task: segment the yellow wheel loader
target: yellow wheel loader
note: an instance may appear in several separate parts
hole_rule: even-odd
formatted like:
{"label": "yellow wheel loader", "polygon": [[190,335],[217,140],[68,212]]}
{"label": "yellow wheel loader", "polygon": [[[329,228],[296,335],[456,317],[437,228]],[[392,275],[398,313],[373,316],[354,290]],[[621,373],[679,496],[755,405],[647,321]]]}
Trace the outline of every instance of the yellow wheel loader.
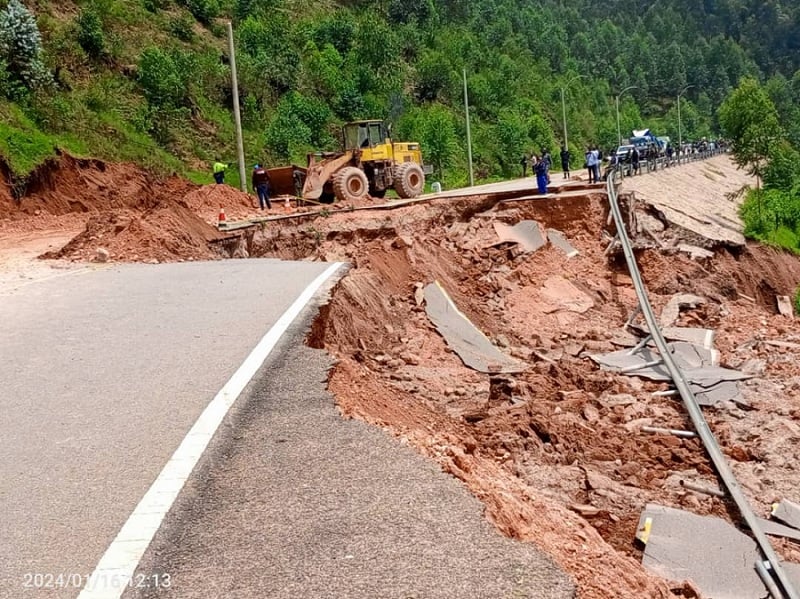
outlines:
{"label": "yellow wheel loader", "polygon": [[388,189],[394,189],[400,198],[413,198],[421,194],[424,189],[426,173],[431,171],[424,166],[419,143],[408,142],[392,142],[386,124],[378,119],[347,123],[343,128],[344,152],[320,152],[308,155],[307,168],[285,167],[270,170],[274,193],[293,193],[303,199],[325,203],[338,201],[353,202],[369,197],[383,198]]}

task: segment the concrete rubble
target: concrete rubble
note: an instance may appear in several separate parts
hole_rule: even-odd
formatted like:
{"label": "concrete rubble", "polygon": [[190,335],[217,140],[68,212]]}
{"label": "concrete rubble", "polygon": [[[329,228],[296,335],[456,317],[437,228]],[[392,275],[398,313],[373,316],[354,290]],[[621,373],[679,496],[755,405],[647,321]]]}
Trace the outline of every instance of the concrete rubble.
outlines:
{"label": "concrete rubble", "polygon": [[539,225],[536,221],[528,220],[523,220],[512,226],[495,220],[493,224],[495,230],[502,243],[510,242],[519,244],[526,252],[534,252],[546,245],[547,239],[542,233]]}
{"label": "concrete rubble", "polygon": [[779,520],[785,524],[794,528],[800,530],[800,504],[784,499],[774,506],[771,514],[772,518]]}
{"label": "concrete rubble", "polygon": [[576,256],[580,253],[569,242],[563,233],[554,229],[548,229],[547,232],[550,242],[556,247],[564,252],[568,259]]}
{"label": "concrete rubble", "polygon": [[[640,516],[636,537],[645,547],[642,562],[644,567],[655,574],[677,582],[689,579],[705,596],[717,599],[763,599],[767,594],[767,590],[755,569],[755,563],[762,559],[753,539],[720,518],[709,516],[701,516],[685,511],[649,503]],[[796,573],[796,565],[786,569],[791,579]]]}
{"label": "concrete rubble", "polygon": [[459,356],[466,366],[483,373],[510,373],[523,371],[526,367],[521,362],[505,355],[461,312],[441,285],[436,281],[424,287],[425,310],[428,316],[451,349]]}

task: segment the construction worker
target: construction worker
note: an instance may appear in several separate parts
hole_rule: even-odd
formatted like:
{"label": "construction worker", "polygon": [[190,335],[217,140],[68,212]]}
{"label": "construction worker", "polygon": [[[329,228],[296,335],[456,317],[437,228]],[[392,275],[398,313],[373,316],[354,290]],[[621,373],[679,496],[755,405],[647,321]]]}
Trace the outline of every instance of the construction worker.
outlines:
{"label": "construction worker", "polygon": [[215,162],[213,166],[213,176],[216,184],[224,184],[225,172],[229,165],[222,163],[219,157],[215,157]]}
{"label": "construction worker", "polygon": [[255,164],[253,168],[251,180],[252,186],[258,197],[261,210],[267,209],[271,209],[271,204],[269,196],[269,190],[270,176],[266,169],[259,164]]}

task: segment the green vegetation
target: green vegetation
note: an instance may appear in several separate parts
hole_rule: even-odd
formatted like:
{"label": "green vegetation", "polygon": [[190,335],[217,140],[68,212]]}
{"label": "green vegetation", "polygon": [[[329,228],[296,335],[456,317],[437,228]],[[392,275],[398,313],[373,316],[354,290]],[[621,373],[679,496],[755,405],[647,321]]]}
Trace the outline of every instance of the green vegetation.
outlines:
{"label": "green vegetation", "polygon": [[[546,147],[555,152],[561,141],[561,87],[566,96],[570,143],[576,167],[588,142],[609,149],[617,143],[614,97],[629,86],[636,86],[619,97],[622,132],[644,126],[677,139],[677,94],[689,85],[680,105],[685,140],[711,135],[721,126],[715,110],[743,77],[753,77],[775,105],[787,141],[797,147],[800,131],[796,90],[800,89],[800,56],[790,41],[800,39],[800,6],[777,0],[719,0],[711,4],[685,0],[611,0],[600,4],[586,0],[351,0],[105,0],[36,0],[36,21],[18,0],[0,1],[0,113],[14,116],[2,122],[5,134],[0,151],[22,176],[59,147],[112,160],[134,160],[161,172],[202,170],[217,152],[230,160],[235,154],[224,21],[234,20],[247,157],[270,164],[303,161],[308,150],[336,148],[341,122],[361,118],[387,118],[392,124],[395,137],[421,141],[425,156],[448,187],[467,180],[462,72],[466,68],[471,105],[475,174],[480,181],[517,174],[520,155]],[[29,137],[37,152],[16,140]]]}
{"label": "green vegetation", "polygon": [[793,299],[794,311],[796,315],[800,315],[800,287],[798,287],[795,291],[794,297]]}
{"label": "green vegetation", "polygon": [[[723,130],[730,141],[734,158],[738,165],[763,181],[763,187],[749,190],[740,211],[745,227],[746,236],[800,253],[800,152],[797,148],[796,132],[800,129],[800,111],[795,107],[800,98],[800,76],[795,75],[798,85],[790,87],[786,81],[784,86],[775,85],[777,80],[770,80],[765,89],[755,79],[745,78],[719,108],[719,119]],[[777,103],[770,98],[770,90],[777,99]],[[783,106],[781,112],[775,104]]]}

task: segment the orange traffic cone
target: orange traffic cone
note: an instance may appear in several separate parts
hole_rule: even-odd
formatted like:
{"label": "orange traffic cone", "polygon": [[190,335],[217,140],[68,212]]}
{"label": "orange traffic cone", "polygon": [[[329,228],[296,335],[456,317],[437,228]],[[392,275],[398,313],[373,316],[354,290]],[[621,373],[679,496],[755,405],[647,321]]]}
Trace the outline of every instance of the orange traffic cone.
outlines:
{"label": "orange traffic cone", "polygon": [[290,201],[288,195],[285,199],[284,206],[285,211],[288,212],[291,210],[291,206]]}
{"label": "orange traffic cone", "polygon": [[218,226],[221,227],[226,225],[226,217],[225,213],[224,208],[220,207],[220,210],[218,218]]}

